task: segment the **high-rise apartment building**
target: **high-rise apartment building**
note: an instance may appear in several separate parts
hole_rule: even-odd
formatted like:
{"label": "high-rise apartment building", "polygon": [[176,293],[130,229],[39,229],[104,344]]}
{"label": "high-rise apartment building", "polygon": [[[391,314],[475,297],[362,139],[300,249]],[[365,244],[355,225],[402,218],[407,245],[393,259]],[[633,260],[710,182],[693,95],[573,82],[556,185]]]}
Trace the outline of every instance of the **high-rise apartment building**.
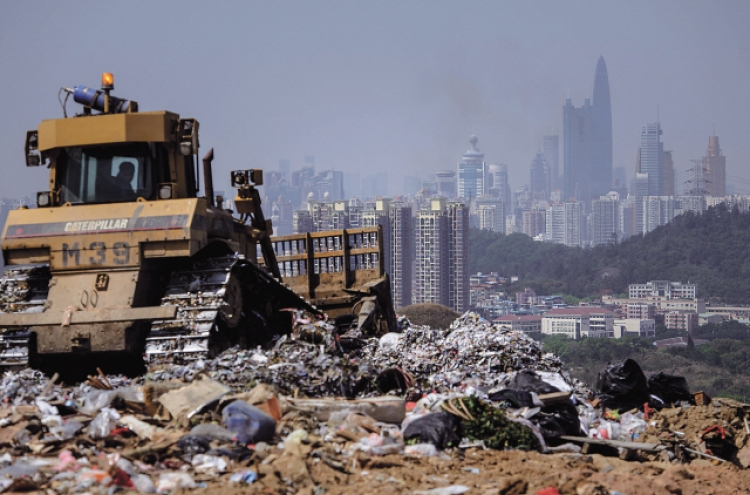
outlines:
{"label": "high-rise apartment building", "polygon": [[485,169],[484,154],[479,151],[477,147],[478,138],[471,135],[470,142],[472,148],[464,153],[463,157],[463,161],[457,164],[458,176],[458,185],[457,196],[467,201],[471,198],[477,198],[485,193],[484,183]]}
{"label": "high-rise apartment building", "polygon": [[446,198],[433,198],[430,203],[430,209],[417,211],[416,222],[416,259],[415,268],[416,280],[414,286],[414,303],[434,303],[446,305],[457,311],[462,312],[468,309],[469,301],[468,238],[469,210],[468,206],[460,203],[447,203]]}
{"label": "high-rise apartment building", "polygon": [[292,234],[300,234],[312,232],[314,231],[313,227],[313,223],[311,213],[307,210],[297,210],[293,212],[293,217]]}
{"label": "high-rise apartment building", "polygon": [[675,198],[671,196],[649,196],[642,199],[643,205],[643,221],[642,219],[643,228],[642,233],[645,234],[660,226],[665,225],[671,221],[675,215]]}
{"label": "high-rise apartment building", "polygon": [[620,214],[619,195],[613,192],[592,201],[591,226],[592,245],[608,244],[617,242],[621,238],[620,229]]}
{"label": "high-rise apartment building", "polygon": [[703,167],[706,171],[704,177],[706,181],[705,188],[708,192],[710,196],[719,197],[724,197],[726,194],[726,159],[719,145],[719,137],[715,135],[709,137],[709,146],[705,156],[703,158]]}
{"label": "high-rise apartment building", "polygon": [[544,157],[549,166],[552,186],[551,185],[552,190],[563,188],[560,180],[559,159],[559,135],[548,135],[543,138]]}
{"label": "high-rise apartment building", "polygon": [[408,204],[400,203],[392,203],[389,197],[375,200],[375,208],[361,211],[362,227],[381,226],[383,233],[384,257],[383,262],[390,279],[392,298],[395,308],[411,305],[412,275],[411,247],[412,237],[412,223],[411,208]]}
{"label": "high-rise apartment building", "polygon": [[396,309],[410,305],[412,301],[412,241],[413,233],[412,208],[406,203],[395,203],[390,205],[389,215],[390,223],[390,236],[391,242],[390,249],[390,278],[393,304]]}
{"label": "high-rise apartment building", "polygon": [[449,224],[449,251],[448,274],[449,281],[448,288],[448,306],[461,314],[469,309],[470,285],[469,262],[468,258],[469,252],[469,206],[459,203],[448,203],[446,210]]}
{"label": "high-rise apartment building", "polygon": [[648,174],[648,192],[647,196],[662,196],[664,192],[664,153],[663,144],[661,141],[662,130],[659,122],[654,123],[649,123],[643,126],[641,136],[641,145],[639,154],[640,160],[640,173]]}
{"label": "high-rise apartment building", "polygon": [[540,234],[545,233],[546,229],[546,211],[534,208],[533,208],[531,209],[522,211],[521,226],[521,232],[532,238],[537,236]]}
{"label": "high-rise apartment building", "polygon": [[416,255],[415,266],[414,303],[433,303],[447,305],[448,299],[448,238],[450,234],[449,229],[448,218],[444,213],[446,202],[444,198],[435,198],[430,201],[430,209],[418,211],[416,217]]}
{"label": "high-rise apartment building", "polygon": [[[643,233],[643,221],[644,215],[643,202],[645,198],[649,196],[649,175],[646,173],[639,173],[637,172],[635,177],[633,194],[634,198],[634,206],[632,212],[634,216],[633,222],[631,224],[634,230],[628,234],[632,235]],[[640,149],[639,151],[639,158],[640,156]]]}
{"label": "high-rise apartment building", "polygon": [[593,119],[592,132],[591,175],[591,190],[593,198],[605,195],[611,190],[613,169],[613,146],[611,104],[607,69],[604,57],[600,56],[596,68],[594,82],[592,115]]}
{"label": "high-rise apartment building", "polygon": [[503,205],[499,198],[483,196],[477,203],[478,228],[481,230],[488,230],[500,233],[505,233],[505,213]]}
{"label": "high-rise apartment building", "polygon": [[551,175],[550,168],[542,153],[537,153],[532,161],[530,168],[530,193],[532,199],[541,200],[549,199],[552,188]]}
{"label": "high-rise apartment building", "polygon": [[574,201],[551,205],[546,212],[546,233],[545,237],[548,242],[564,244],[568,246],[581,246],[582,242],[582,202]]}

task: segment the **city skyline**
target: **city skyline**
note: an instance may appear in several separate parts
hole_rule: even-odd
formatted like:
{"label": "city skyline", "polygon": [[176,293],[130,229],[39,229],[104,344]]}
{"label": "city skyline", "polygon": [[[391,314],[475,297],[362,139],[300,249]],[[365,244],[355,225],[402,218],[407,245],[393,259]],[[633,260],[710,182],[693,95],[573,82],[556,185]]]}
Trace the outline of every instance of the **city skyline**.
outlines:
{"label": "city skyline", "polygon": [[[446,3],[315,4],[227,4],[213,8],[198,3],[154,5],[136,2],[75,9],[52,3],[34,13],[22,3],[5,2],[0,8],[0,79],[5,97],[0,99],[0,150],[12,175],[0,187],[0,196],[31,195],[46,184],[42,171],[25,171],[20,156],[24,132],[43,120],[62,116],[56,98],[58,87],[80,84],[96,87],[102,71],[114,72],[116,79],[114,94],[139,101],[142,110],[168,109],[201,121],[201,150],[216,149],[217,188],[226,189],[228,171],[242,166],[272,169],[280,158],[288,158],[295,169],[306,154],[318,157],[317,167],[367,175],[381,168],[393,189],[401,187],[404,176],[427,176],[435,170],[452,169],[465,147],[466,135],[479,135],[487,163],[506,163],[514,190],[525,182],[527,164],[543,144],[543,136],[561,134],[562,120],[559,110],[568,96],[577,103],[592,94],[591,68],[602,54],[607,61],[613,120],[613,167],[625,167],[631,180],[639,128],[655,118],[658,105],[663,126],[668,132],[679,185],[691,160],[704,155],[706,138],[715,126],[728,160],[727,177],[744,176],[750,163],[747,122],[748,104],[739,97],[750,74],[750,66],[727,62],[744,59],[750,43],[742,28],[750,18],[750,6],[740,2],[726,2],[707,9],[700,3],[651,2],[639,8],[614,4],[541,2],[541,6],[478,2],[469,6]],[[189,27],[197,40],[188,50],[172,40]],[[61,40],[50,35],[59,24],[78,26]],[[100,18],[119,18],[118,26],[103,26]],[[715,30],[695,29],[706,25],[723,27]],[[750,188],[731,180],[744,193]]]}

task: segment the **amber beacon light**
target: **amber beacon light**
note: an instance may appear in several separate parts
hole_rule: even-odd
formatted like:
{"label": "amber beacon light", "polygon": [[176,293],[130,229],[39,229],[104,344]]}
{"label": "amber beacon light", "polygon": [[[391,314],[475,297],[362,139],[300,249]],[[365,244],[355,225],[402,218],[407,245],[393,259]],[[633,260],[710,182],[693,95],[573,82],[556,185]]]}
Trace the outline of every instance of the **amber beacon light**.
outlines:
{"label": "amber beacon light", "polygon": [[108,90],[114,89],[114,77],[112,73],[110,73],[106,72],[102,74],[102,89],[110,89]]}

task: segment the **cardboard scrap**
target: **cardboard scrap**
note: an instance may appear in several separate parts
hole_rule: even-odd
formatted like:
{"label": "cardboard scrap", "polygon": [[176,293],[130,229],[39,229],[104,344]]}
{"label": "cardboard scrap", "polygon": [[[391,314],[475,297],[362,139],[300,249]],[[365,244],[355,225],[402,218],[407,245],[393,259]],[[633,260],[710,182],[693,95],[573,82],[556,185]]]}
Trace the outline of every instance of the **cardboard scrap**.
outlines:
{"label": "cardboard scrap", "polygon": [[230,388],[212,380],[207,375],[202,375],[188,385],[181,388],[172,390],[162,395],[157,399],[167,410],[174,418],[186,417],[190,418],[194,415],[200,412],[212,403],[217,401],[222,397],[230,392]]}

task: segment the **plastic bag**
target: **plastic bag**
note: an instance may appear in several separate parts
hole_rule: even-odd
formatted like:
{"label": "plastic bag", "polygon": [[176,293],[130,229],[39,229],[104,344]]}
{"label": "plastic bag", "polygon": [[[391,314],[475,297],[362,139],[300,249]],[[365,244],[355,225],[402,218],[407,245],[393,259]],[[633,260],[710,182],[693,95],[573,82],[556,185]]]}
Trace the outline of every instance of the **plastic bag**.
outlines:
{"label": "plastic bag", "polygon": [[540,412],[530,420],[538,425],[545,440],[552,445],[556,445],[560,443],[558,439],[561,435],[578,436],[583,436],[581,429],[581,423],[578,415],[578,411],[571,401],[565,401],[543,407]]}
{"label": "plastic bag", "polygon": [[204,423],[196,426],[191,429],[190,434],[192,435],[205,437],[211,440],[218,440],[226,442],[231,442],[235,436],[234,433],[219,425],[210,423]]}
{"label": "plastic bag", "polygon": [[488,396],[489,400],[493,402],[504,402],[516,408],[527,407],[534,407],[544,405],[540,403],[536,404],[531,392],[523,390],[504,389],[499,391],[490,393]]}
{"label": "plastic bag", "polygon": [[160,474],[156,490],[160,493],[166,493],[179,488],[189,488],[187,489],[197,488],[197,485],[193,479],[188,473],[182,472],[171,472]]}
{"label": "plastic bag", "polygon": [[648,387],[646,378],[638,363],[631,359],[627,359],[621,364],[615,364],[609,365],[600,371],[597,382],[598,397],[603,406],[611,409],[628,410],[634,408],[641,408],[648,400]]}
{"label": "plastic bag", "polygon": [[275,420],[259,409],[250,405],[243,401],[237,400],[225,407],[222,414],[224,426],[230,431],[234,433],[238,441],[243,444],[250,444],[262,441],[269,441],[273,439],[275,435]]}
{"label": "plastic bag", "polygon": [[107,437],[112,430],[116,427],[116,420],[120,419],[120,415],[116,410],[106,407],[105,406],[89,425],[89,436],[93,439],[98,439]]}
{"label": "plastic bag", "polygon": [[560,389],[546,382],[535,373],[529,370],[524,370],[519,372],[518,372],[511,382],[509,388],[517,390],[532,392],[539,394],[544,394],[560,392]]}
{"label": "plastic bag", "polygon": [[[661,373],[653,375],[648,379],[648,387],[650,394],[654,395],[660,399],[666,406],[680,401],[692,401],[692,396],[690,393],[687,381],[684,377],[680,376],[666,374],[662,371]],[[653,407],[665,407],[658,403],[656,404],[649,404]]]}
{"label": "plastic bag", "polygon": [[419,443],[429,443],[434,445],[440,449],[459,444],[461,439],[461,423],[459,418],[447,412],[441,412],[426,415],[411,422],[404,432],[404,439],[407,443],[411,443],[415,440]]}

